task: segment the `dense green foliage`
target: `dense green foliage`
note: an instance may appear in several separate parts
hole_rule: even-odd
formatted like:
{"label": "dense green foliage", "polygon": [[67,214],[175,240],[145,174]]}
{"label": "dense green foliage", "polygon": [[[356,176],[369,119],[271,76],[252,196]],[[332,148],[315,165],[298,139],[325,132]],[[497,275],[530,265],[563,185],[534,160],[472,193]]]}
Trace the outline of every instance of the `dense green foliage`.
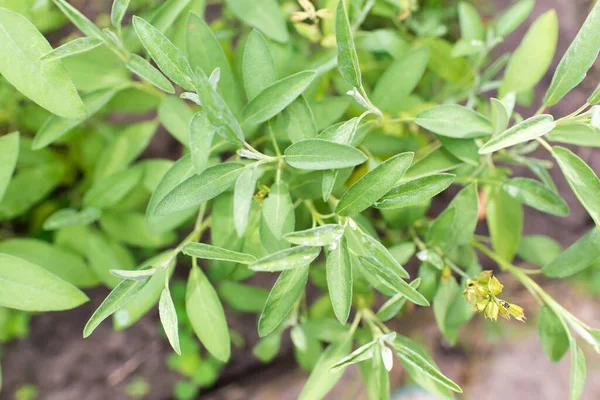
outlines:
{"label": "dense green foliage", "polygon": [[[504,287],[491,272],[482,270],[478,255],[484,255],[521,283],[542,305],[538,324],[542,345],[552,362],[571,352],[571,400],[580,398],[586,376],[581,340],[600,352],[600,333],[559,305],[532,277],[535,273],[562,279],[584,271],[600,260],[600,235],[596,226],[564,251],[550,237],[522,235],[524,205],[558,217],[570,212],[547,170],[556,165],[596,225],[600,226],[600,179],[576,153],[555,143],[599,147],[600,135],[600,87],[572,114],[556,118],[548,110],[582,81],[600,51],[600,3],[595,6],[557,68],[540,109],[532,116],[519,115],[514,106],[534,103],[534,89],[551,66],[558,37],[557,13],[548,10],[537,18],[513,53],[494,58],[494,49],[529,17],[535,1],[521,0],[485,23],[474,6],[463,1],[450,8],[437,1],[345,0],[226,0],[217,10],[220,17],[207,24],[204,0],[114,1],[110,17],[93,22],[66,1],[0,1],[0,130],[0,202],[0,319],[17,328],[0,341],[22,335],[23,311],[69,310],[88,301],[82,289],[104,284],[112,290],[84,327],[85,338],[110,317],[116,330],[127,328],[156,307],[166,336],[176,353],[168,366],[192,377],[193,383],[179,387],[178,398],[193,397],[198,387],[212,384],[241,336],[228,328],[226,311],[256,314],[259,339],[253,354],[264,363],[276,357],[283,335],[290,334],[299,365],[312,372],[299,398],[317,400],[326,395],[350,364],[358,363],[371,399],[389,398],[389,376],[395,354],[413,381],[444,399],[462,389],[442,374],[421,345],[389,329],[385,323],[413,305],[431,307],[440,330],[451,345],[459,340],[459,330],[478,310],[488,318],[526,319],[522,308],[497,297]],[[163,144],[159,124],[179,142],[176,160],[143,156],[151,143]],[[53,48],[41,32],[60,27],[68,19],[81,32]],[[435,219],[428,212],[433,198],[453,185],[461,190]],[[252,275],[276,272],[277,279],[269,291],[246,282]],[[512,166],[525,166],[536,179],[512,176]],[[480,220],[486,221],[490,237],[474,234]],[[555,163],[532,156],[540,144]],[[512,264],[517,256],[540,269],[526,269]],[[318,297],[307,296],[307,284],[319,288]],[[206,351],[201,363],[196,336]],[[414,259],[419,270],[402,266]],[[164,158],[175,155],[161,148]]]}

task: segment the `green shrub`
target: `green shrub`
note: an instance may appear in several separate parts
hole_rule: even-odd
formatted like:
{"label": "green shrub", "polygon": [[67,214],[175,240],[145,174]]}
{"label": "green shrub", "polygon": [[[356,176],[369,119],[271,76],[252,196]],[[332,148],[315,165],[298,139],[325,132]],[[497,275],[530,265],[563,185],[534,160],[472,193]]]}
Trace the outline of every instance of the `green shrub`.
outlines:
{"label": "green shrub", "polygon": [[[559,118],[543,113],[581,83],[600,50],[600,4],[595,6],[556,69],[540,109],[532,116],[521,116],[514,107],[536,103],[533,90],[551,66],[559,33],[555,11],[539,15],[513,53],[494,59],[492,50],[528,18],[535,1],[521,0],[485,23],[473,6],[463,1],[450,9],[436,1],[382,0],[316,1],[226,0],[210,26],[204,19],[204,0],[133,1],[131,24],[123,25],[130,0],[115,0],[110,18],[98,18],[99,27],[64,0],[7,2],[0,9],[0,125],[10,133],[0,137],[0,307],[32,312],[72,309],[89,300],[81,289],[103,284],[113,289],[85,326],[86,337],[109,316],[117,330],[129,327],[157,305],[166,336],[176,353],[180,353],[179,329],[185,354],[168,359],[170,366],[193,379],[178,383],[178,397],[195,397],[199,385],[210,385],[231,353],[231,342],[241,342],[238,334],[229,330],[222,302],[233,312],[257,313],[260,340],[252,353],[266,363],[277,354],[282,335],[290,334],[299,365],[312,371],[300,399],[322,399],[351,363],[359,363],[370,398],[388,398],[393,352],[415,382],[445,399],[462,389],[443,375],[420,345],[386,327],[386,321],[402,313],[408,303],[432,307],[440,331],[452,345],[458,340],[459,330],[478,310],[486,317],[526,320],[524,309],[501,296],[503,286],[492,272],[481,269],[479,254],[491,258],[503,272],[519,281],[542,306],[539,321],[541,344],[553,362],[570,350],[572,360],[571,399],[579,398],[584,386],[585,360],[576,337],[600,351],[600,334],[562,307],[533,278],[534,273],[563,279],[586,269],[600,258],[600,231],[595,227],[564,251],[546,236],[523,236],[523,205],[551,215],[566,216],[570,211],[547,171],[554,164],[532,154],[541,145],[557,164],[575,194],[596,224],[600,224],[600,180],[580,157],[555,142],[593,147],[600,146],[600,87],[573,113]],[[182,156],[176,160],[143,157],[160,123],[180,144]],[[65,21],[63,14],[83,33],[53,49],[39,30],[55,29]],[[430,218],[431,199],[452,185],[462,188],[438,216]],[[278,273],[270,292],[243,282],[255,273]],[[201,369],[194,332],[210,356],[208,369]],[[510,176],[514,166],[527,167],[536,179]],[[415,277],[401,266],[413,258],[421,262]],[[486,219],[490,237],[474,234],[481,219]],[[541,269],[526,269],[513,264],[516,255]],[[187,285],[170,284],[173,275],[189,275]],[[308,283],[321,290],[316,298],[305,295]],[[452,31],[457,16],[460,33]]]}

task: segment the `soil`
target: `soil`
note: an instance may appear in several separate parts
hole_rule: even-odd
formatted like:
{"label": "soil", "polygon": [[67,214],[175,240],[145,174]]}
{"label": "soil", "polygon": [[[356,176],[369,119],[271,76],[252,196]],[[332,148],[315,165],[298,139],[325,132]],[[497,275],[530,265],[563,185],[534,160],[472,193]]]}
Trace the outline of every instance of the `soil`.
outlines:
{"label": "soil", "polygon": [[[76,310],[44,314],[32,318],[30,337],[5,345],[2,361],[4,384],[0,399],[12,399],[17,388],[25,384],[36,384],[42,400],[82,400],[127,399],[125,387],[135,376],[142,376],[151,386],[151,392],[146,398],[156,400],[170,399],[176,382],[183,378],[166,367],[166,359],[172,350],[161,335],[156,311],[151,312],[134,326],[122,332],[113,332],[109,323],[104,323],[85,341],[81,334],[85,322],[107,294],[106,288],[87,291],[91,301]],[[534,399],[555,400],[568,398],[569,357],[557,364],[551,364],[544,355],[538,340],[534,314],[526,325],[515,322],[490,325],[477,318],[466,326],[457,347],[449,348],[440,336],[430,311],[422,308],[395,322],[398,331],[416,336],[429,346],[442,371],[460,384],[467,394],[460,398],[491,400],[511,398],[517,400]],[[296,399],[308,374],[296,367],[288,339],[275,361],[264,366],[251,355],[251,345],[256,342],[255,317],[229,313],[229,324],[244,336],[247,347],[234,350],[233,358],[214,387],[202,393],[201,398],[209,400],[266,399]],[[559,172],[554,167],[552,174],[572,210],[568,218],[557,218],[526,209],[525,233],[543,233],[560,241],[566,247],[594,224],[574,196]],[[589,8],[589,0],[538,0],[531,22],[546,9],[555,8],[559,17],[561,30],[555,66],[579,28]],[[560,302],[592,326],[600,326],[600,311],[598,300],[573,287],[561,284],[550,289]],[[357,369],[349,368],[327,399],[366,399]],[[599,79],[598,63],[586,81],[550,112],[556,115],[566,115],[584,101]],[[600,399],[600,359],[585,346],[588,363],[588,375],[584,400]],[[109,8],[110,1],[81,1],[70,1],[89,16]],[[396,399],[433,399],[419,389],[408,385],[393,394]],[[503,281],[529,310],[537,309],[531,298],[507,277]],[[174,148],[167,135],[158,135],[161,139],[152,143],[149,154],[160,154],[167,148]],[[596,171],[600,171],[600,159],[589,150],[577,149],[579,153]],[[511,35],[498,54],[516,47],[526,27]],[[394,368],[392,375],[393,388],[399,386],[407,380],[402,368]],[[538,87],[539,99],[552,78],[548,75]],[[510,0],[494,0],[498,9],[504,9]],[[524,115],[529,115],[540,106],[536,104],[522,111]],[[437,201],[447,203],[451,196],[446,194]],[[504,330],[503,339],[497,339],[498,328]],[[527,171],[517,171],[518,175],[527,175]],[[545,157],[541,150],[537,156]]]}

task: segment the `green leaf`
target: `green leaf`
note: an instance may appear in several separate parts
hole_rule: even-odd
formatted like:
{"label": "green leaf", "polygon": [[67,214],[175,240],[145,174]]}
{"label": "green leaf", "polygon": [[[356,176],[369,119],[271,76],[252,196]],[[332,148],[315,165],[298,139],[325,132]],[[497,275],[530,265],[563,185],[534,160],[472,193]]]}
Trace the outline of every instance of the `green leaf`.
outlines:
{"label": "green leaf", "polygon": [[203,243],[193,242],[195,243],[187,243],[183,248],[183,253],[192,257],[203,259],[217,260],[235,262],[233,263],[251,264],[257,261],[255,257],[249,254],[246,254],[233,251]]}
{"label": "green leaf", "polygon": [[298,400],[319,400],[326,396],[344,374],[345,367],[331,372],[331,367],[342,357],[351,351],[352,341],[347,338],[340,338],[339,340],[331,344],[323,351],[303,388]]}
{"label": "green leaf", "polygon": [[96,310],[90,318],[84,328],[83,337],[86,338],[98,327],[100,323],[128,303],[148,282],[149,278],[142,280],[124,280],[115,287]]}
{"label": "green leaf", "polygon": [[275,183],[270,189],[269,194],[263,203],[262,212],[259,231],[261,244],[268,254],[290,247],[289,243],[283,237],[286,233],[293,232],[295,227],[295,217],[294,208],[291,197],[285,182],[280,181],[279,183]]}
{"label": "green leaf", "polygon": [[593,105],[600,103],[600,84],[598,84],[598,85],[591,95],[590,96],[587,101],[588,104]]}
{"label": "green leaf", "polygon": [[1,137],[0,138],[0,202],[1,202],[8,186],[16,166],[19,153],[19,132],[14,132]]}
{"label": "green leaf", "polygon": [[214,130],[224,139],[236,145],[241,146],[244,142],[244,134],[240,126],[233,113],[222,98],[214,88],[209,79],[201,69],[197,69],[195,82],[197,94],[201,100],[203,106],[203,110]]}
{"label": "green leaf", "polygon": [[97,284],[97,280],[90,268],[87,266],[83,259],[76,254],[62,248],[37,239],[19,238],[3,240],[0,244],[0,253],[14,256],[39,266],[63,280],[78,287],[90,287]]}
{"label": "green leaf", "polygon": [[492,243],[494,250],[498,254],[505,260],[509,262],[513,259],[517,251],[520,241],[523,224],[523,210],[520,203],[499,187],[490,187],[486,192],[486,220]]}
{"label": "green leaf", "polygon": [[75,8],[64,0],[53,0],[55,4],[76,27],[87,36],[94,37],[103,41],[108,44],[111,43],[107,35],[91,21]]}
{"label": "green leaf", "polygon": [[163,74],[143,58],[135,54],[130,54],[125,66],[130,70],[130,71],[149,82],[158,88],[168,93],[173,94],[175,91],[172,85],[167,78],[165,78]]}
{"label": "green leaf", "polygon": [[267,363],[271,361],[276,357],[281,345],[281,333],[275,332],[259,340],[252,350],[253,355],[260,361],[263,363]]}
{"label": "green leaf", "polygon": [[176,236],[174,232],[165,232],[158,234],[151,232],[145,222],[144,215],[140,213],[127,211],[120,212],[105,212],[100,219],[100,225],[105,232],[114,239],[118,241],[134,247],[149,248],[160,248],[171,244],[176,240]]}
{"label": "green leaf", "polygon": [[321,247],[303,246],[298,246],[282,250],[264,257],[249,265],[250,270],[259,271],[271,272],[287,270],[303,268],[313,262],[319,255],[321,251]]}
{"label": "green leaf", "polygon": [[242,65],[243,79],[247,97],[249,101],[253,100],[257,95],[277,81],[277,69],[268,44],[263,35],[257,30],[253,30],[248,37],[244,51]]}
{"label": "green leaf", "polygon": [[460,28],[461,38],[472,41],[475,40],[481,41],[485,40],[485,29],[480,16],[476,8],[472,4],[462,1],[458,5],[458,13]]}
{"label": "green leaf", "polygon": [[111,10],[111,22],[114,27],[119,28],[130,4],[130,0],[114,0]]}
{"label": "green leaf", "polygon": [[394,341],[394,349],[403,364],[407,364],[426,375],[440,384],[453,391],[460,393],[462,393],[462,389],[458,385],[442,374],[436,366],[428,361],[411,348],[407,346],[397,337]]}
{"label": "green leaf", "polygon": [[285,161],[294,168],[312,170],[319,170],[340,169],[355,166],[361,164],[367,160],[367,156],[359,150],[350,146],[336,143],[321,139],[306,139],[297,142],[288,147],[285,151]]}
{"label": "green leaf", "polygon": [[395,187],[379,200],[374,203],[375,207],[381,209],[395,209],[419,204],[437,195],[449,187],[452,183],[456,176],[452,174],[439,173],[430,175],[403,183]]}
{"label": "green leaf", "polygon": [[580,347],[577,345],[575,340],[571,339],[570,343],[571,355],[571,366],[570,383],[569,400],[578,400],[581,398],[585,384],[586,372],[586,368],[585,357]]}
{"label": "green leaf", "polygon": [[462,161],[452,155],[452,154],[442,147],[438,147],[414,162],[403,178],[403,180],[417,179],[438,173],[451,170],[463,165]]}
{"label": "green leaf", "polygon": [[398,293],[402,293],[410,301],[418,305],[425,306],[429,306],[429,303],[425,297],[415,289],[407,283],[391,268],[382,264],[374,258],[359,256],[362,265],[370,274],[379,278],[384,285]]}
{"label": "green leaf", "polygon": [[559,29],[557,16],[555,10],[550,10],[540,16],[536,20],[531,26],[521,42],[511,57],[506,68],[502,84],[499,90],[499,96],[502,97],[511,92],[524,92],[533,88],[544,76],[551,64],[555,52],[558,39],[558,33]]}
{"label": "green leaf", "polygon": [[45,230],[55,230],[70,226],[83,225],[88,225],[98,220],[102,213],[98,208],[90,207],[79,211],[69,208],[61,209],[55,212],[46,219],[42,227]]}
{"label": "green leaf", "polygon": [[4,55],[0,60],[0,74],[28,98],[54,114],[69,119],[84,119],[88,116],[86,109],[66,71],[59,60],[46,63],[39,62],[39,58],[53,49],[44,37],[28,19],[19,14],[0,7],[0,54]]}
{"label": "green leaf", "polygon": [[457,342],[460,327],[472,317],[473,313],[470,309],[471,308],[465,301],[461,293],[461,288],[452,276],[446,279],[442,278],[438,289],[433,300],[433,309],[435,318],[438,326],[445,337],[452,346]]}
{"label": "green leaf", "polygon": [[455,157],[467,164],[478,166],[480,163],[480,157],[478,153],[479,148],[473,139],[459,139],[442,136],[436,136],[444,148]]}
{"label": "green leaf", "polygon": [[318,247],[331,245],[334,243],[338,242],[343,235],[345,229],[342,225],[336,224],[328,224],[301,231],[287,233],[283,236],[285,240],[293,244],[307,246],[314,246]]}
{"label": "green leaf", "polygon": [[403,278],[408,278],[409,274],[383,244],[378,240],[366,233],[362,233],[361,238],[362,244],[369,254],[377,260],[381,264],[392,269],[399,276]]}
{"label": "green leaf", "polygon": [[189,154],[179,159],[163,176],[151,197],[146,210],[146,222],[151,232],[157,234],[171,230],[196,214],[197,210],[195,206],[189,208],[166,216],[158,216],[155,212],[157,205],[178,185],[194,173],[194,168]]}
{"label": "green leaf", "polygon": [[291,103],[300,96],[316,76],[316,71],[302,71],[277,81],[264,89],[251,100],[243,111],[245,124],[258,124],[266,121],[272,118],[278,114]]}
{"label": "green leaf", "polygon": [[168,287],[165,287],[161,294],[159,302],[159,312],[160,320],[166,335],[171,345],[177,354],[181,355],[181,351],[179,341],[179,331],[176,310]]}
{"label": "green leaf", "polygon": [[193,329],[201,342],[214,357],[223,362],[227,362],[230,356],[230,336],[224,311],[221,303],[215,290],[203,272],[197,267],[193,267],[189,277],[186,292],[186,312]]}
{"label": "green leaf", "polygon": [[245,167],[243,164],[232,162],[226,162],[209,168],[198,175],[193,175],[179,184],[167,194],[163,199],[158,202],[153,213],[160,216],[170,214],[190,208],[201,204],[212,199],[227,190],[235,181],[242,172]]}
{"label": "green leaf", "polygon": [[276,126],[278,131],[285,132],[292,143],[294,143],[304,139],[309,139],[317,136],[317,129],[314,116],[310,106],[302,94],[284,109],[278,116]]}
{"label": "green leaf", "polygon": [[[32,146],[32,150],[38,150],[47,146],[62,137],[74,128],[80,125],[84,121],[64,118],[56,115],[51,115],[37,133],[33,141]],[[109,88],[86,93],[82,97],[83,102],[87,110],[89,117],[93,116],[113,98],[119,89]]]}
{"label": "green leaf", "polygon": [[24,311],[55,311],[72,309],[88,301],[87,296],[73,285],[63,280],[40,266],[15,256],[0,253],[0,281],[2,281],[2,291],[0,291],[0,305],[6,307]]}
{"label": "green leaf", "polygon": [[71,41],[47,53],[40,57],[39,61],[43,63],[54,61],[77,54],[84,53],[93,49],[104,43],[99,39],[91,37],[82,37]]}
{"label": "green leaf", "polygon": [[559,165],[569,185],[581,203],[595,222],[597,226],[600,226],[600,181],[593,170],[579,157],[571,151],[562,147],[554,147],[553,154]]}
{"label": "green leaf", "polygon": [[90,267],[101,282],[110,287],[114,287],[118,285],[120,280],[110,273],[110,269],[125,270],[133,270],[135,267],[135,261],[130,253],[126,248],[107,236],[95,230],[86,229],[82,227],[86,230],[77,233],[83,237],[76,238],[83,242],[83,251],[89,262]]}
{"label": "green leaf", "polygon": [[482,115],[465,107],[458,105],[449,104],[437,106],[427,109],[418,113],[414,121],[418,125],[439,135],[457,138],[473,138],[487,136],[492,133],[492,127],[490,121]]}
{"label": "green leaf", "polygon": [[275,283],[268,297],[263,310],[258,321],[258,332],[260,337],[265,337],[274,331],[283,321],[300,297],[303,292],[308,279],[308,274],[309,270],[308,263],[294,269],[283,271]]}
{"label": "green leaf", "polygon": [[600,132],[587,124],[575,123],[573,124],[557,125],[552,131],[546,135],[546,139],[551,141],[588,147],[600,147]]}
{"label": "green leaf", "polygon": [[191,156],[196,175],[202,173],[206,168],[210,154],[210,150],[214,135],[214,131],[208,120],[208,119],[204,113],[196,113],[189,122],[189,143]]}
{"label": "green leaf", "polygon": [[142,280],[151,277],[156,274],[156,269],[149,268],[151,269],[135,270],[125,270],[111,269],[109,272],[118,278],[123,279],[138,280]]}
{"label": "green leaf", "polygon": [[378,80],[372,94],[372,102],[381,110],[385,112],[397,112],[400,105],[416,87],[420,81],[427,67],[429,58],[429,49],[426,47],[419,47],[412,50],[390,65]]}
{"label": "green leaf", "polygon": [[545,305],[540,309],[538,323],[539,333],[543,349],[552,362],[558,362],[565,354],[569,348],[569,335],[562,324],[560,319],[550,307]]}
{"label": "green leaf", "polygon": [[551,115],[538,115],[521,122],[513,127],[494,137],[484,144],[479,150],[479,154],[489,154],[499,150],[535,139],[546,134],[554,129],[556,125]]}
{"label": "green leaf", "polygon": [[[397,293],[397,294],[387,300],[379,309],[376,314],[379,319],[384,322],[388,321],[396,316],[400,311],[407,301],[407,299],[405,295],[401,293]],[[422,279],[418,278],[413,281],[409,284],[415,289],[418,289]]]}
{"label": "green leaf", "polygon": [[141,168],[131,168],[109,176],[94,183],[85,194],[83,198],[83,205],[86,207],[93,207],[101,209],[111,208],[124,198],[142,179],[143,171]]}
{"label": "green leaf", "polygon": [[449,204],[446,210],[441,213],[436,221],[442,219],[446,213],[452,213],[451,209],[455,208],[454,218],[450,218],[451,223],[442,243],[439,243],[439,246],[446,251],[457,246],[462,245],[469,244],[472,238],[476,228],[478,219],[478,211],[479,205],[477,187],[475,183],[467,186],[460,191]]}
{"label": "green leaf", "polygon": [[510,116],[508,115],[508,111],[504,105],[501,101],[491,97],[490,101],[490,105],[491,119],[493,127],[493,135],[497,135],[505,131],[508,127]]}
{"label": "green leaf", "polygon": [[496,19],[495,28],[496,34],[501,37],[506,36],[511,33],[525,21],[535,6],[535,0],[521,0],[516,3],[501,13]]}
{"label": "green leaf", "polygon": [[577,35],[567,50],[557,67],[551,83],[544,98],[544,105],[549,106],[554,105],[585,78],[587,72],[595,61],[600,50],[600,4],[596,3],[580,29]]}
{"label": "green leaf", "polygon": [[174,96],[165,96],[158,107],[158,117],[160,122],[172,136],[185,146],[189,146],[189,126],[194,115],[194,114],[184,101]]}
{"label": "green leaf", "polygon": [[219,294],[224,301],[235,310],[241,312],[260,313],[263,309],[269,293],[270,292],[262,288],[230,281],[224,281],[219,284],[218,290]]}
{"label": "green leaf", "polygon": [[351,28],[347,13],[346,6],[344,1],[339,1],[337,7],[335,25],[335,30],[338,56],[337,59],[338,69],[345,80],[352,86],[358,88],[362,87],[361,73]]}
{"label": "green leaf", "polygon": [[364,210],[369,207],[393,188],[407,171],[413,159],[414,153],[401,153],[385,161],[369,172],[354,184],[344,193],[336,207],[335,212],[341,216],[352,216]]}
{"label": "green leaf", "polygon": [[183,88],[189,91],[194,89],[193,80],[194,74],[188,61],[178,48],[174,46],[172,42],[157,29],[149,23],[140,17],[134,16],[132,21],[137,35],[144,47],[163,73],[174,82]]}
{"label": "green leaf", "polygon": [[377,340],[373,340],[361,346],[348,355],[337,362],[331,367],[331,370],[334,371],[344,368],[352,364],[355,364],[372,358],[374,353],[376,350]]}
{"label": "green leaf", "polygon": [[524,235],[519,242],[518,256],[525,261],[538,266],[543,267],[549,264],[561,254],[562,250],[561,245],[553,239],[543,235]]}
{"label": "green leaf", "polygon": [[556,193],[541,183],[535,180],[527,178],[515,178],[505,181],[502,185],[503,189],[512,197],[522,203],[546,213],[554,215],[563,216],[568,215],[570,211],[566,202]]}
{"label": "green leaf", "polygon": [[563,278],[573,275],[585,269],[597,261],[600,257],[600,229],[594,228],[588,232],[576,241],[554,260],[547,265],[543,266],[542,271],[543,274],[550,277]]}
{"label": "green leaf", "polygon": [[258,172],[257,168],[248,168],[243,171],[236,180],[234,191],[233,206],[234,222],[238,237],[242,237],[246,230],[250,211],[258,177]]}
{"label": "green leaf", "polygon": [[349,316],[352,303],[352,288],[353,284],[352,267],[348,248],[345,236],[341,241],[336,242],[335,248],[331,248],[326,261],[326,267],[327,285],[334,313],[336,317],[341,324],[345,324]]}
{"label": "green leaf", "polygon": [[241,20],[252,27],[258,29],[267,36],[276,41],[283,43],[289,41],[289,35],[284,17],[276,0],[226,0],[225,2],[228,8]]}
{"label": "green leaf", "polygon": [[227,56],[223,50],[219,41],[203,18],[199,15],[194,13],[190,13],[185,24],[185,29],[187,54],[193,71],[199,68],[207,75],[211,74],[213,70],[219,68],[220,76],[217,91],[223,99],[236,114],[240,111],[242,106],[241,102],[242,96],[239,88],[233,73]]}

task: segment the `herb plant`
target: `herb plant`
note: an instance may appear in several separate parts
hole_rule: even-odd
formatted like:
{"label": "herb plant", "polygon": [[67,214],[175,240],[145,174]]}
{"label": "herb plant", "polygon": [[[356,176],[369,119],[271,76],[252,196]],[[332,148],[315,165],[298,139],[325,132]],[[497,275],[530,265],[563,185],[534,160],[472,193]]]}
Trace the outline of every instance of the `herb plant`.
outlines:
{"label": "herb plant", "polygon": [[[169,0],[128,13],[130,0],[114,0],[109,26],[98,26],[64,0],[53,2],[82,34],[53,49],[38,29],[40,17],[0,8],[0,73],[5,80],[0,88],[16,96],[12,86],[30,100],[21,118],[2,122],[20,130],[0,136],[0,219],[3,229],[0,245],[0,307],[32,312],[72,309],[89,300],[81,289],[103,284],[113,289],[82,329],[85,337],[110,316],[116,330],[127,328],[156,306],[164,331],[175,352],[197,351],[191,331],[217,363],[229,361],[232,341],[223,302],[231,311],[257,313],[259,341],[253,353],[265,363],[276,355],[282,335],[290,334],[299,364],[312,371],[299,398],[314,400],[326,395],[350,364],[358,363],[371,399],[389,398],[389,376],[395,354],[412,379],[436,395],[449,399],[462,388],[442,374],[420,345],[385,326],[411,303],[432,309],[442,334],[453,345],[461,327],[480,311],[486,318],[526,320],[526,311],[506,297],[496,274],[481,267],[480,254],[520,282],[540,304],[539,332],[544,349],[553,362],[571,352],[571,399],[581,398],[587,369],[580,343],[586,342],[600,353],[600,333],[565,309],[541,287],[534,275],[564,279],[586,269],[600,258],[600,231],[596,226],[565,250],[556,254],[557,244],[545,236],[522,236],[523,205],[551,215],[566,216],[570,211],[547,171],[556,165],[597,226],[600,222],[600,179],[578,155],[560,144],[599,147],[600,139],[600,85],[575,112],[558,118],[546,112],[582,81],[600,51],[600,3],[595,5],[558,66],[539,110],[532,116],[519,115],[514,104],[532,104],[535,87],[550,67],[558,36],[557,15],[549,10],[537,18],[513,53],[494,58],[494,48],[526,20],[535,1],[521,0],[485,23],[471,3],[456,4],[460,33],[456,42],[448,28],[452,19],[435,1],[315,0],[225,0],[213,25],[205,22],[203,0]],[[181,145],[180,159],[140,158],[161,124]],[[453,185],[462,189],[435,219],[427,215],[433,198]],[[255,274],[276,274],[277,279],[268,292],[245,281]],[[171,279],[177,275],[189,276],[173,302]],[[536,179],[511,176],[514,166],[526,167]],[[541,269],[526,269],[513,264],[517,255]],[[490,236],[475,235],[479,219],[485,219]],[[420,267],[412,275],[402,266],[412,259],[419,259]],[[551,156],[553,163],[533,156],[539,145]],[[26,219],[30,218],[30,238],[18,236]],[[307,284],[319,288],[319,296],[307,296]],[[130,123],[115,123],[122,114],[135,116]],[[178,302],[184,303],[185,313],[178,313]],[[47,13],[58,11],[46,3]]]}

